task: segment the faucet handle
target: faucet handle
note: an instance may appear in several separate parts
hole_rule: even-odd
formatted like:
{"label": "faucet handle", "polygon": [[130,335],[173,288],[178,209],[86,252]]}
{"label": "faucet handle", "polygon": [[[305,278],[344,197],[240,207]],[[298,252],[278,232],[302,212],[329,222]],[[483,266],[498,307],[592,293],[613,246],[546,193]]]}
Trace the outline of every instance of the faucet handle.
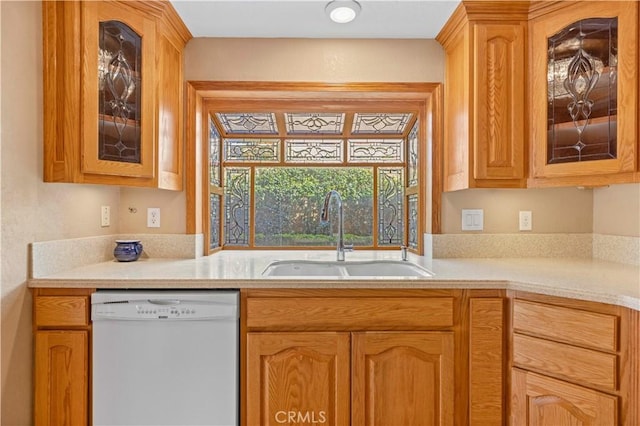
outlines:
{"label": "faucet handle", "polygon": [[403,245],[400,247],[401,251],[401,257],[402,261],[407,261],[407,250],[408,250],[407,246]]}
{"label": "faucet handle", "polygon": [[350,252],[354,250],[354,245],[352,244],[345,244],[344,247],[344,251],[348,251]]}

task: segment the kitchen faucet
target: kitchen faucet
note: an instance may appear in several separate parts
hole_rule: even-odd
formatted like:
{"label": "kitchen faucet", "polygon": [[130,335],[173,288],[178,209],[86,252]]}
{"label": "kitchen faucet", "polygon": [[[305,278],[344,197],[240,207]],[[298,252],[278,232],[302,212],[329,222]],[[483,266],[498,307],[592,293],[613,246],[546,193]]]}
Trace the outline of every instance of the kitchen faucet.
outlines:
{"label": "kitchen faucet", "polygon": [[345,251],[349,251],[353,250],[353,245],[344,245],[344,238],[343,215],[343,208],[341,196],[336,190],[332,190],[327,193],[324,201],[320,219],[322,223],[327,223],[329,214],[329,204],[332,197],[336,196],[338,207],[338,229],[337,252],[337,261],[345,261]]}

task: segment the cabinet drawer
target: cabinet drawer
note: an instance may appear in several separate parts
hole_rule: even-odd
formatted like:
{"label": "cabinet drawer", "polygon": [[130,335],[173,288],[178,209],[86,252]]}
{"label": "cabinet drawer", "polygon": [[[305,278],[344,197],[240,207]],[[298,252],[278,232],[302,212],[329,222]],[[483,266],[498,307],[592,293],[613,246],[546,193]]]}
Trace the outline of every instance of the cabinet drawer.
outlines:
{"label": "cabinet drawer", "polygon": [[451,327],[454,322],[453,297],[429,298],[404,298],[400,297],[380,298],[367,297],[353,298],[319,298],[315,297],[295,298],[267,298],[248,298],[247,303],[247,327],[252,330],[269,329],[296,330],[367,330],[400,328],[407,330],[413,329],[417,330],[438,327]]}
{"label": "cabinet drawer", "polygon": [[614,352],[618,349],[618,320],[616,316],[580,310],[555,306],[520,300],[515,300],[513,310],[513,326],[514,330],[576,345]]}
{"label": "cabinet drawer", "polygon": [[527,369],[545,373],[560,378],[609,390],[617,390],[617,356],[582,348],[522,335],[514,334],[513,339],[513,361],[514,365]]}
{"label": "cabinet drawer", "polygon": [[43,296],[34,298],[35,324],[38,327],[51,326],[85,326],[89,324],[88,300],[86,296]]}

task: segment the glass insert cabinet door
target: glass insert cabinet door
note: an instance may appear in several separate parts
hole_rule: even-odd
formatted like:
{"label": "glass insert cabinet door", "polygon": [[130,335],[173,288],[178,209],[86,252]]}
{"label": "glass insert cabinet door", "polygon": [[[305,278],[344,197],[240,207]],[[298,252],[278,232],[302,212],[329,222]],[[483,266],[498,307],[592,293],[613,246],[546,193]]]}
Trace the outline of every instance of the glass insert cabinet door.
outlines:
{"label": "glass insert cabinet door", "polygon": [[541,176],[610,173],[634,171],[636,166],[636,136],[635,132],[637,89],[637,4],[633,2],[607,2],[606,6],[593,1],[565,9],[555,16],[539,18],[532,26],[533,60],[534,71],[532,77],[534,106],[533,113],[534,175]]}
{"label": "glass insert cabinet door", "polygon": [[113,5],[106,2],[83,2],[83,38],[84,46],[82,58],[83,63],[83,133],[82,138],[83,172],[110,175],[140,177],[153,177],[155,152],[154,135],[154,104],[153,93],[155,58],[155,22],[134,13],[128,13],[125,4]]}

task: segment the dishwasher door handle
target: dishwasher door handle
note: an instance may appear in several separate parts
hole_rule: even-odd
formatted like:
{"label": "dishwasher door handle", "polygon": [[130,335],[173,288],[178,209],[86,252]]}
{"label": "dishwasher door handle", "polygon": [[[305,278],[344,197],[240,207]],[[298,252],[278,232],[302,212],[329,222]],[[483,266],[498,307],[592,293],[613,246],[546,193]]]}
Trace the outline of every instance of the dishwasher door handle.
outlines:
{"label": "dishwasher door handle", "polygon": [[148,299],[148,302],[152,304],[159,305],[178,305],[182,302],[181,301],[176,299],[170,300],[172,299]]}

